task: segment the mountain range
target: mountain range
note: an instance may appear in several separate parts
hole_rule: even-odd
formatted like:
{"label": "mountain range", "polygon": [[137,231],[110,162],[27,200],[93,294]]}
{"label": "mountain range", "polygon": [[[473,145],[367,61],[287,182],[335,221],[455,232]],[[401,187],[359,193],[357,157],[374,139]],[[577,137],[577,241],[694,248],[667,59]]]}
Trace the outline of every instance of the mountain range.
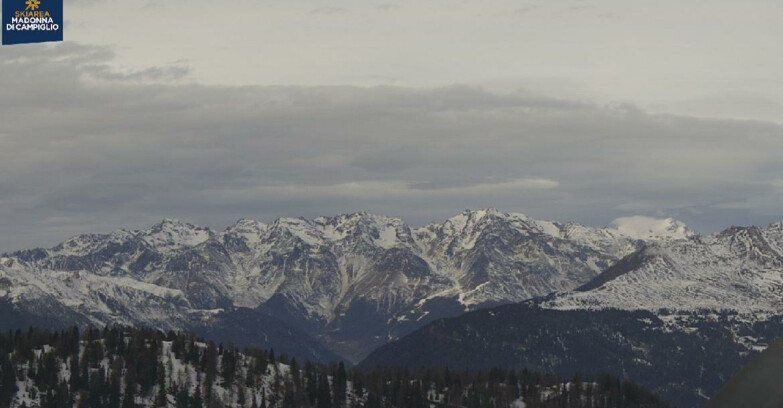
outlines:
{"label": "mountain range", "polygon": [[[240,332],[252,337],[270,337],[269,331],[306,333],[318,340],[301,345],[281,341],[295,354],[306,348],[308,357],[317,361],[335,357],[327,350],[356,362],[381,345],[441,317],[456,316],[468,310],[519,301],[576,288],[648,242],[684,237],[692,233],[674,219],[636,236],[617,228],[595,229],[576,224],[533,220],[527,216],[490,209],[464,212],[441,222],[414,229],[399,219],[360,213],[312,219],[281,218],[268,225],[244,218],[221,232],[170,219],[144,230],[78,235],[52,248],[20,251],[4,255],[0,262],[0,305],[26,318],[96,324],[116,323],[205,332],[235,340]],[[250,315],[266,324],[262,325],[244,324]]]}
{"label": "mountain range", "polygon": [[369,368],[376,365],[499,366],[527,366],[569,377],[576,372],[610,372],[640,382],[679,406],[696,406],[704,402],[751,357],[783,333],[783,222],[762,227],[733,227],[716,234],[700,235],[674,219],[622,218],[606,228],[592,228],[577,224],[536,220],[521,214],[488,209],[465,211],[446,220],[413,229],[398,218],[359,213],[317,218],[282,218],[268,224],[244,219],[220,232],[169,219],[148,229],[76,236],[52,248],[26,250],[2,255],[0,268],[0,329],[30,322],[46,327],[71,324],[120,324],[190,330],[213,339],[276,349],[317,362],[342,358]]}

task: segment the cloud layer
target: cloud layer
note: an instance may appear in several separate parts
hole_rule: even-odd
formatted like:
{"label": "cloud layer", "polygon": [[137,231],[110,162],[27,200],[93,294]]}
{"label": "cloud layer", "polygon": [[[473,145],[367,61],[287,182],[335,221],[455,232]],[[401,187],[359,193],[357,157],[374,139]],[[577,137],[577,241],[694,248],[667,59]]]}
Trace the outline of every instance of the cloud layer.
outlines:
{"label": "cloud layer", "polygon": [[603,225],[622,215],[674,216],[698,230],[714,230],[733,224],[763,223],[783,218],[783,128],[769,123],[699,119],[650,114],[631,105],[603,106],[524,93],[498,95],[475,87],[456,86],[433,89],[333,87],[242,87],[206,86],[174,81],[188,76],[188,68],[180,65],[119,73],[107,68],[114,55],[110,49],[65,43],[54,47],[2,48],[0,59],[0,251],[52,244],[71,234],[143,226],[167,216],[220,228],[243,216],[267,220],[280,216],[314,216],[362,210],[400,216],[414,224],[442,218],[468,207],[493,207],[524,212],[536,217]]}

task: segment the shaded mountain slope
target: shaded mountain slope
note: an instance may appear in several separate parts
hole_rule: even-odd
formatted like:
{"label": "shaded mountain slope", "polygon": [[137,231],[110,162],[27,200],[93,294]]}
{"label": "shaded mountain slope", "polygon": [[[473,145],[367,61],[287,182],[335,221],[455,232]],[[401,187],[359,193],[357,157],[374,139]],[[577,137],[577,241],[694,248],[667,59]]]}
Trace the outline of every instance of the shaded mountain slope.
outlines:
{"label": "shaded mountain slope", "polygon": [[753,359],[736,375],[729,380],[713,398],[706,404],[704,408],[741,408],[745,407],[764,408],[778,408],[783,407],[783,341],[779,340]]}
{"label": "shaded mountain slope", "polygon": [[401,339],[384,346],[372,353],[361,363],[360,367],[405,365],[409,367],[446,365],[454,368],[503,366],[516,368],[525,367],[554,372],[561,376],[571,376],[578,372],[587,373],[610,372],[646,386],[675,405],[693,407],[701,405],[707,395],[714,393],[746,360],[747,349],[736,341],[736,336],[759,336],[762,332],[768,339],[783,335],[783,317],[749,326],[736,333],[730,329],[737,315],[715,315],[713,322],[696,318],[687,324],[688,330],[677,330],[654,314],[644,311],[602,310],[559,310],[543,309],[533,304],[518,304],[471,312],[459,317],[439,320]]}

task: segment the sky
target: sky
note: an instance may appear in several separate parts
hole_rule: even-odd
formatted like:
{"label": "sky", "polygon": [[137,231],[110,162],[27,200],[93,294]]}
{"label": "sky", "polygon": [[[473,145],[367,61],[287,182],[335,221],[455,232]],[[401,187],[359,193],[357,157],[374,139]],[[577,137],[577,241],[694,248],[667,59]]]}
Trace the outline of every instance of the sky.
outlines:
{"label": "sky", "polygon": [[413,226],[444,219],[466,208],[494,207],[540,218],[602,226],[626,216],[673,217],[704,233],[732,226],[783,222],[783,57],[778,40],[783,37],[783,4],[776,1],[663,1],[653,2],[557,0],[547,2],[431,0],[382,2],[336,1],[235,1],[219,8],[214,1],[65,0],[65,42],[0,47],[0,252],[55,244],[74,234],[146,227],[167,216],[221,230],[243,216],[269,222],[280,216],[314,216],[363,211],[401,217]]}

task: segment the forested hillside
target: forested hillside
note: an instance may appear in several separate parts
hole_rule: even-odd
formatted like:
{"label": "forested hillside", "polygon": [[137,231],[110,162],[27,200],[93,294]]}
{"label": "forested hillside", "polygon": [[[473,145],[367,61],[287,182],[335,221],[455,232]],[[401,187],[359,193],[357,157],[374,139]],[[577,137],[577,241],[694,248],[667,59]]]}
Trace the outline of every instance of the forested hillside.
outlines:
{"label": "forested hillside", "polygon": [[408,407],[419,408],[431,406],[480,408],[511,407],[585,407],[596,408],[667,407],[665,403],[642,388],[611,376],[601,376],[595,379],[576,377],[567,383],[553,376],[523,370],[451,371],[445,368],[410,370],[404,369],[346,370],[342,364],[318,365],[298,362],[284,355],[276,356],[273,351],[243,350],[208,342],[186,333],[122,327],[98,328],[47,331],[33,328],[0,334],[0,407],[110,407],[115,408],[148,407],[205,408],[233,407],[268,408]]}

